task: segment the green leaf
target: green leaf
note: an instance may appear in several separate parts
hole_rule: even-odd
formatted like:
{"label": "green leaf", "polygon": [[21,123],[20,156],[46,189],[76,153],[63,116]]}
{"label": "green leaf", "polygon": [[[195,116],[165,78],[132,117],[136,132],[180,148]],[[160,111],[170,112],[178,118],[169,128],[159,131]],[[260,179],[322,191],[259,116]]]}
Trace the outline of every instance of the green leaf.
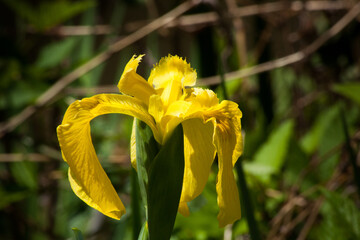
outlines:
{"label": "green leaf", "polygon": [[132,168],[131,171],[130,175],[131,179],[131,205],[132,215],[131,213],[132,221],[132,227],[133,239],[136,240],[141,230],[141,221],[140,204],[139,191],[139,187],[137,175],[135,169]]}
{"label": "green leaf", "polygon": [[[137,169],[140,191],[143,201],[144,206],[147,214],[147,193],[148,175],[148,171],[150,164],[157,154],[159,150],[158,145],[156,141],[153,136],[151,129],[146,124],[142,122],[137,119],[134,119],[135,123],[136,145],[136,157]],[[146,218],[147,220],[147,215]]]}
{"label": "green leaf", "polygon": [[326,197],[326,201],[324,205],[321,210],[323,220],[320,226],[316,232],[318,236],[322,236],[317,239],[335,239],[339,240],[354,239],[360,239],[360,212],[358,208],[354,202],[348,197],[342,195],[336,192],[332,192],[322,188],[321,193]]}
{"label": "green leaf", "polygon": [[18,184],[21,185],[25,186],[30,189],[35,189],[38,187],[37,182],[37,165],[33,162],[26,161],[23,161],[19,162],[15,162],[10,165],[11,172]]}
{"label": "green leaf", "polygon": [[184,159],[183,130],[181,125],[179,125],[165,144],[161,147],[160,151],[149,167],[148,172],[148,215],[148,224],[150,240],[169,240],[172,232],[177,212],[182,188],[184,169]]}
{"label": "green leaf", "polygon": [[75,240],[83,240],[83,238],[82,234],[80,230],[76,228],[72,228],[73,234],[74,232]]}
{"label": "green leaf", "polygon": [[261,147],[259,151],[255,154],[254,161],[249,163],[244,163],[244,167],[246,171],[256,176],[261,180],[265,182],[269,181],[271,175],[280,171],[281,167],[283,166],[288,148],[289,142],[293,132],[294,124],[293,120],[289,120],[284,122],[280,127],[273,131],[269,138]]}
{"label": "green leaf", "polygon": [[44,47],[40,53],[40,55],[36,63],[37,66],[41,68],[50,68],[55,66],[62,62],[73,50],[78,42],[77,38],[71,37],[73,38],[66,38],[65,40],[58,42],[53,43],[48,45]]}
{"label": "green leaf", "polygon": [[146,221],[143,225],[139,234],[138,240],[148,240],[149,238],[148,230],[147,226],[147,222]]}
{"label": "green leaf", "polygon": [[340,94],[352,100],[358,104],[360,104],[360,83],[356,82],[348,82],[350,83],[339,84],[335,84],[332,86],[332,90],[339,94]]}
{"label": "green leaf", "polygon": [[336,117],[338,116],[339,112],[339,107],[336,105],[332,107],[328,109],[327,109],[320,114],[319,115],[310,131],[302,138],[300,142],[301,146],[305,152],[309,154],[314,153],[314,152],[318,147],[322,138],[326,131],[331,125]]}
{"label": "green leaf", "polygon": [[41,31],[46,30],[59,24],[84,11],[94,6],[95,5],[93,0],[88,0],[75,2],[65,1],[66,0],[58,1],[44,1],[39,4],[35,7],[27,2],[18,0],[17,1],[7,0],[3,0],[16,14],[28,21],[32,24],[34,28]]}
{"label": "green leaf", "polygon": [[5,191],[0,185],[0,197],[1,195],[0,202],[0,208],[1,210],[5,208],[12,203],[24,200],[28,195],[29,197],[29,192],[27,191],[21,191],[11,192]]}

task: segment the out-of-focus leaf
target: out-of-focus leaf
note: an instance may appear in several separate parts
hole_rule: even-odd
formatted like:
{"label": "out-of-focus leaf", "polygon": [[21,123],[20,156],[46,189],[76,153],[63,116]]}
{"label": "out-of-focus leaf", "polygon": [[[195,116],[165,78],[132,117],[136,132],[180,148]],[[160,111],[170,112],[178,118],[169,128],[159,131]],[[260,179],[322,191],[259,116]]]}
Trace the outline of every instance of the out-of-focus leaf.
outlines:
{"label": "out-of-focus leaf", "polygon": [[185,239],[199,239],[203,240],[208,239],[222,239],[224,230],[223,228],[219,228],[218,221],[208,221],[213,218],[217,215],[219,210],[217,204],[216,181],[217,173],[211,172],[209,179],[201,195],[189,202],[189,206],[191,214],[191,217],[185,217],[180,214],[177,215],[174,231],[176,234],[178,240]]}
{"label": "out-of-focus leaf", "polygon": [[[289,150],[287,156],[287,161],[285,166],[286,170],[285,172],[284,170],[284,179],[285,179],[284,183],[289,186],[295,183],[297,180],[301,171],[306,168],[309,159],[307,155],[299,145],[299,143],[293,139],[291,139],[289,145]],[[304,179],[305,182],[308,179]]]}
{"label": "out-of-focus leaf", "polygon": [[314,235],[318,237],[317,239],[335,239],[339,240],[356,239],[360,239],[360,210],[351,199],[340,194],[335,192],[331,192],[325,189],[321,189],[322,194],[326,197],[326,201],[324,205],[321,210],[323,220],[320,226],[314,230]]}
{"label": "out-of-focus leaf", "polygon": [[[34,102],[39,95],[44,92],[45,86],[44,88],[45,85],[40,84],[36,84],[28,82],[18,82],[14,88],[8,93],[8,97],[9,105],[7,106],[11,106],[15,108],[21,108]],[[28,90],[31,89],[31,91]]]}
{"label": "out-of-focus leaf", "polygon": [[83,238],[82,234],[80,230],[76,228],[72,228],[73,234],[74,232],[75,240],[83,240]]}
{"label": "out-of-focus leaf", "polygon": [[360,83],[358,82],[351,82],[347,83],[339,84],[335,84],[332,86],[332,90],[339,94],[340,94],[350,99],[358,104],[360,104]]}
{"label": "out-of-focus leaf", "polygon": [[18,183],[31,189],[36,189],[37,187],[36,173],[35,164],[31,162],[25,161],[21,161],[23,162],[16,162],[11,164],[11,171],[13,175]]}
{"label": "out-of-focus leaf", "polygon": [[258,177],[261,181],[267,182],[272,174],[279,172],[284,163],[287,151],[290,138],[293,132],[294,124],[293,120],[289,120],[284,122],[280,127],[273,131],[268,140],[263,144],[259,150],[255,155],[253,162],[244,162],[245,171],[249,173]]}
{"label": "out-of-focus leaf", "polygon": [[183,131],[181,124],[175,128],[175,129],[170,137],[161,148],[158,154],[151,163],[148,169],[148,189],[147,193],[148,199],[148,220],[149,236],[150,240],[166,240],[170,239],[174,224],[178,209],[182,187],[184,170]]}
{"label": "out-of-focus leaf", "polygon": [[56,42],[48,45],[44,47],[40,53],[40,55],[36,63],[37,66],[41,68],[48,68],[53,67],[57,65],[67,57],[72,51],[76,45],[79,39],[71,37],[73,38],[67,38],[59,42]]}
{"label": "out-of-focus leaf", "polygon": [[301,139],[300,143],[304,151],[309,154],[313,153],[318,147],[321,139],[325,132],[330,126],[333,121],[339,113],[339,109],[338,106],[335,106],[325,110],[320,114],[319,115],[310,131]]}
{"label": "out-of-focus leaf", "polygon": [[2,209],[15,202],[20,201],[27,197],[28,193],[27,191],[11,192],[4,191],[0,185],[0,209]]}
{"label": "out-of-focus leaf", "polygon": [[95,4],[94,0],[84,0],[75,2],[63,0],[53,1],[44,1],[40,2],[38,6],[34,7],[29,3],[24,1],[16,0],[18,1],[7,0],[3,0],[7,5],[21,17],[28,21],[32,24],[34,28],[41,31],[46,30],[59,24],[82,12],[87,9],[92,8]]}

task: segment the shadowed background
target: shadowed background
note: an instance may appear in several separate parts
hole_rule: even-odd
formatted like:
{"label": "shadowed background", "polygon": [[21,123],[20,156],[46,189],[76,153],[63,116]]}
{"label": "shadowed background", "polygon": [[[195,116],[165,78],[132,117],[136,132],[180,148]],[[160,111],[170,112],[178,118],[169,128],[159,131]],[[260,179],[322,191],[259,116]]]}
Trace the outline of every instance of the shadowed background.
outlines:
{"label": "shadowed background", "polygon": [[[62,160],[55,132],[69,104],[78,99],[99,93],[118,92],[116,86],[125,65],[133,54],[146,54],[137,71],[146,79],[152,67],[162,57],[170,54],[184,57],[198,73],[198,86],[207,86],[216,92],[220,99],[228,98],[238,103],[243,113],[242,125],[245,137],[245,151],[241,159],[259,233],[262,239],[360,239],[360,203],[359,147],[360,137],[360,4],[350,0],[324,1],[266,1],[244,0],[164,1],[157,0],[117,1],[82,0],[78,1],[0,0],[0,239],[74,239],[71,228],[75,227],[81,230],[85,239],[136,239],[144,217],[143,211],[133,207],[141,202],[129,159],[129,146],[132,118],[121,115],[110,115],[99,117],[91,123],[93,142],[103,167],[126,205],[127,213],[120,221],[110,219],[93,210],[74,195],[67,179],[67,165]],[[249,239],[249,226],[245,216],[240,221],[223,229],[218,227],[215,185],[217,168],[215,163],[208,184],[203,193],[189,205],[191,214],[186,218],[178,214],[172,239]],[[246,211],[246,201],[241,207]]]}

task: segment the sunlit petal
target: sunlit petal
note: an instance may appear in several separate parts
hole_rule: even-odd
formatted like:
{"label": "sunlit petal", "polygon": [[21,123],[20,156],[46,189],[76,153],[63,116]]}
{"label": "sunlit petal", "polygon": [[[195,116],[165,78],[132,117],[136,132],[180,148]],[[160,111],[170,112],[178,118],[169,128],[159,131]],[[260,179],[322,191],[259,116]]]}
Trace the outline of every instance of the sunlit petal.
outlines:
{"label": "sunlit petal", "polygon": [[185,120],[182,124],[184,133],[184,152],[185,162],[183,186],[180,202],[188,202],[192,200],[200,194],[204,188],[208,179],[210,171],[215,155],[215,148],[213,144],[213,139],[214,125],[211,121],[204,124],[202,120],[198,119]]}
{"label": "sunlit petal", "polygon": [[136,153],[136,120],[134,117],[132,128],[131,138],[130,143],[130,153],[131,163],[133,167],[133,168],[137,170]]}
{"label": "sunlit petal", "polygon": [[216,188],[218,195],[218,203],[220,211],[218,216],[219,224],[222,227],[233,222],[241,217],[240,204],[238,191],[233,172],[233,166],[241,154],[242,150],[241,124],[240,122],[242,115],[236,103],[229,101],[222,101],[221,103],[207,113],[213,117],[216,117],[216,123],[214,141],[218,157],[218,163],[219,169]]}
{"label": "sunlit petal", "polygon": [[214,140],[218,156],[218,162],[219,170],[217,180],[216,188],[218,196],[219,213],[218,216],[219,226],[223,227],[228,224],[232,223],[241,217],[241,213],[239,195],[233,172],[232,159],[234,150],[236,143],[236,135],[229,132],[224,132],[221,127],[216,127]]}
{"label": "sunlit petal", "polygon": [[119,91],[123,93],[134,97],[141,100],[148,105],[150,96],[156,93],[153,87],[142,77],[136,73],[137,68],[139,63],[141,60],[143,55],[141,55],[137,57],[133,56],[131,59],[127,64],[121,77],[118,84]]}
{"label": "sunlit petal", "polygon": [[150,76],[148,80],[151,85],[157,90],[161,93],[161,98],[164,104],[165,109],[173,102],[179,100],[185,90],[185,86],[191,86],[195,85],[196,79],[196,71],[192,69],[186,61],[181,58],[177,56],[173,56],[169,55],[168,57],[162,58],[158,64],[152,69]]}
{"label": "sunlit petal", "polygon": [[176,80],[181,82],[181,87],[188,86],[194,86],[196,82],[197,75],[195,70],[190,67],[190,64],[186,63],[186,61],[181,58],[177,56],[173,56],[169,55],[170,56],[162,58],[156,66],[152,70],[148,82],[156,88],[164,88],[168,85],[170,81]]}
{"label": "sunlit petal", "polygon": [[130,115],[139,118],[150,126],[156,134],[155,125],[151,116],[147,113],[146,108],[141,101],[128,96],[117,95],[113,94],[101,94],[93,97],[74,102],[70,106],[65,114],[63,122],[57,129],[58,138],[64,159],[69,164],[69,177],[71,185],[76,195],[89,205],[106,215],[113,218],[118,219],[125,213],[125,209],[116,192],[102,167],[101,166],[92,143],[90,131],[90,121],[94,118],[100,115],[112,113],[120,113]]}

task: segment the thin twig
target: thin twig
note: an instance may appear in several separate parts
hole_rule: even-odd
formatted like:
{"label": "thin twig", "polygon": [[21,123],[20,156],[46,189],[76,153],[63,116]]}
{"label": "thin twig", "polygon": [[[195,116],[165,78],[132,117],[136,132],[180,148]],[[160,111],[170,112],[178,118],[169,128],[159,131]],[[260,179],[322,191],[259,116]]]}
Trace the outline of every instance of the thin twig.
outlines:
{"label": "thin twig", "polygon": [[[289,65],[303,60],[316,51],[325,43],[330,39],[336,35],[348,25],[352,21],[360,14],[360,3],[357,3],[353,8],[334,25],[328,30],[313,42],[309,45],[303,49],[297,52],[284,57],[280,58],[267,62],[249,68],[243,69],[225,74],[225,79],[228,81],[240,78],[248,77],[254,75]],[[215,76],[211,77],[205,78],[198,81],[198,85],[215,85],[220,83],[220,79],[219,76]]]}
{"label": "thin twig", "polygon": [[[355,18],[359,15],[360,11],[360,3],[358,3],[342,18],[331,28],[323,34],[312,43],[308,46],[301,50],[297,52],[284,57],[260,64],[253,67],[232,72],[225,74],[225,80],[228,81],[234,80],[240,78],[248,77],[263,72],[268,71],[285,66],[295,63],[304,59],[320,48],[322,45],[337,34],[349,24]],[[100,93],[105,91],[111,92],[115,92],[117,91],[116,87],[112,86],[100,86],[102,87],[86,88],[82,87],[78,88],[72,88],[67,90],[67,92],[72,94],[79,95],[85,95],[92,92],[96,93]],[[219,76],[211,76],[213,77],[202,78],[197,80],[197,86],[204,86],[215,85],[219,84],[221,80]]]}
{"label": "thin twig", "polygon": [[[244,25],[242,19],[239,17],[235,18],[233,18],[232,22],[234,30],[235,30],[235,42],[237,49],[236,48],[238,55],[240,68],[246,66],[247,64],[247,60],[246,41]],[[232,16],[235,16],[238,8],[235,0],[226,0],[226,2],[228,10]]]}
{"label": "thin twig", "polygon": [[[309,1],[305,2],[301,1],[287,2],[280,1],[278,2],[252,5],[248,6],[244,6],[236,8],[233,13],[227,15],[226,17],[231,18],[240,18],[266,14],[275,13],[281,11],[291,11],[295,12],[306,11],[325,11],[349,9],[353,6],[343,1]],[[215,12],[208,12],[206,13],[202,13],[189,15],[180,17],[176,20],[170,23],[165,26],[166,28],[175,27],[182,27],[180,28],[190,27],[192,28],[197,25],[211,25],[215,24],[219,22],[219,15]],[[127,31],[132,31],[144,25],[147,21],[138,21],[136,22],[129,23],[123,28]]]}
{"label": "thin twig", "polygon": [[[234,9],[233,13],[225,16],[229,18],[238,18],[275,13],[281,11],[290,11],[294,12],[307,11],[330,11],[348,9],[352,7],[345,1],[309,1],[305,2],[299,1],[295,1],[290,3],[286,2],[277,2],[238,7]],[[60,26],[50,30],[46,34],[50,35],[65,36],[101,35],[107,35],[115,32],[115,29],[108,25],[99,25],[89,26],[83,25],[85,26]],[[180,28],[193,27],[196,25],[201,25],[203,26],[216,24],[219,20],[218,14],[214,12],[209,12],[207,13],[193,14],[180,17],[166,25],[162,27],[165,28],[182,27]],[[131,32],[135,31],[150,21],[145,20],[137,21],[125,24],[124,29],[127,32]],[[29,28],[27,32],[35,33],[34,29]]]}
{"label": "thin twig", "polygon": [[75,69],[68,74],[61,78],[37,99],[34,105],[29,106],[6,122],[0,124],[0,138],[6,133],[15,129],[19,125],[35,113],[37,109],[44,106],[62,91],[67,86],[78,78],[96,67],[107,60],[115,53],[146,36],[152,32],[164,26],[196,5],[200,3],[200,0],[191,0],[183,3],[179,6],[141,28],[137,31],[119,40],[108,47],[108,49],[93,58],[83,65]]}

